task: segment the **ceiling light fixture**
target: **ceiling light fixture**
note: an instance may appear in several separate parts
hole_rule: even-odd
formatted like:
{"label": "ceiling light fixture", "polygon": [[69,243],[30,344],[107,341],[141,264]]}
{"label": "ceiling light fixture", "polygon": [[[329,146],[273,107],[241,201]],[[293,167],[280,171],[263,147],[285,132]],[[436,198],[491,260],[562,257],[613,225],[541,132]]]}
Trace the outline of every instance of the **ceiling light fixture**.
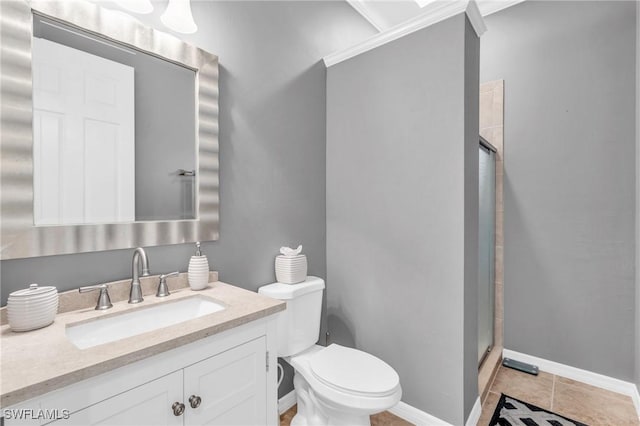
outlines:
{"label": "ceiling light fixture", "polygon": [[423,8],[429,4],[433,3],[436,0],[415,0],[415,1],[421,9],[422,8]]}
{"label": "ceiling light fixture", "polygon": [[189,34],[197,32],[197,26],[194,21],[192,14],[190,3],[190,0],[169,0],[167,8],[161,17],[162,23],[172,30],[180,33]]}
{"label": "ceiling light fixture", "polygon": [[115,0],[116,3],[121,7],[131,12],[142,14],[147,14],[153,12],[153,7],[150,0]]}

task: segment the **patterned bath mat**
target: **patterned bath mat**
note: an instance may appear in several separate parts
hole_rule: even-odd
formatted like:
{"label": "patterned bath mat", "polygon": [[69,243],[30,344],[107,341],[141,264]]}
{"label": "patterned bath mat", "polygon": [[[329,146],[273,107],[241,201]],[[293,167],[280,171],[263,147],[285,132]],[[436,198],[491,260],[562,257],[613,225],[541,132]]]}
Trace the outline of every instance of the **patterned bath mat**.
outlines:
{"label": "patterned bath mat", "polygon": [[531,404],[524,402],[506,395],[502,394],[489,425],[490,426],[587,426],[585,424],[548,411]]}

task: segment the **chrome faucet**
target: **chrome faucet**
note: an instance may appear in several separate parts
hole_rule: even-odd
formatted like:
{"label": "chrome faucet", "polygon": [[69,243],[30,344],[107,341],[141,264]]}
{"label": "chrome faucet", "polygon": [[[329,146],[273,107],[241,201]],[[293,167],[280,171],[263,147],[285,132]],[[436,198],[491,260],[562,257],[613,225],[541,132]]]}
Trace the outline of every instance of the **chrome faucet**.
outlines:
{"label": "chrome faucet", "polygon": [[133,304],[141,302],[144,300],[142,294],[141,286],[139,278],[139,274],[140,266],[139,261],[142,260],[142,276],[150,276],[148,259],[145,250],[140,247],[135,249],[132,260],[132,277],[129,300],[128,303]]}

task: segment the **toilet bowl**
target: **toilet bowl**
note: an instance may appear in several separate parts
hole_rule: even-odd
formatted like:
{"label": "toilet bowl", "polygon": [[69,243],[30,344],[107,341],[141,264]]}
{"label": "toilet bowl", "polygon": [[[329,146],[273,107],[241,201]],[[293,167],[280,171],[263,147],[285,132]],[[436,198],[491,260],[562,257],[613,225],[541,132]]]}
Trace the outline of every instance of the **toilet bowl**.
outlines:
{"label": "toilet bowl", "polygon": [[[370,425],[369,416],[392,407],[400,401],[402,393],[397,373],[387,364],[370,354],[354,349],[333,344],[325,348],[317,345],[302,353],[287,359],[295,370],[294,385],[297,393],[299,418],[292,422],[292,426],[301,425]],[[313,418],[315,422],[308,421]]]}
{"label": "toilet bowl", "polygon": [[322,295],[325,281],[315,277],[308,277],[305,282],[291,285],[276,283],[259,288],[259,293],[282,300],[287,301],[287,309],[278,317],[278,354],[290,363],[295,370],[294,385],[298,406],[296,415],[292,421],[291,426],[322,425],[349,425],[358,426],[370,425],[370,415],[383,411],[396,405],[400,400],[402,393],[398,375],[393,368],[379,358],[362,351],[334,344],[324,347],[315,344],[319,332]]}

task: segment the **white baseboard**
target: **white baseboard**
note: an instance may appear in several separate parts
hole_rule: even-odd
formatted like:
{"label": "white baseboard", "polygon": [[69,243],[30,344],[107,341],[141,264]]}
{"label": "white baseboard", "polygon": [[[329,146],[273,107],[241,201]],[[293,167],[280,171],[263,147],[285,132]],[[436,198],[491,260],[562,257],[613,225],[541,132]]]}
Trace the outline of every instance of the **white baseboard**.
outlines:
{"label": "white baseboard", "polygon": [[278,400],[278,409],[280,415],[287,411],[295,405],[296,405],[297,401],[295,390],[293,390]]}
{"label": "white baseboard", "polygon": [[630,396],[633,401],[638,416],[640,419],[640,396],[638,388],[634,383],[628,382],[593,372],[573,367],[533,356],[506,349],[503,349],[503,358],[509,358],[538,366],[540,370],[553,374],[561,376],[614,392]]}
{"label": "white baseboard", "polygon": [[451,426],[451,424],[444,421],[421,410],[401,401],[395,406],[389,409],[388,411],[397,416],[407,421],[416,425],[443,426]]}
{"label": "white baseboard", "polygon": [[478,397],[475,402],[467,421],[465,425],[468,426],[476,426],[481,417],[482,411],[481,399]]}
{"label": "white baseboard", "polygon": [[640,388],[637,386],[635,386],[635,390],[634,390],[632,395],[631,396],[632,399],[637,413],[638,413],[638,417],[640,418]]}
{"label": "white baseboard", "polygon": [[[387,411],[407,421],[417,425],[442,426],[452,426],[451,424],[443,420],[401,401]],[[297,403],[295,391],[292,391],[279,399],[278,404],[279,414],[283,414]],[[467,421],[465,426],[475,426],[480,418],[481,412],[481,402],[479,396],[475,403]]]}

